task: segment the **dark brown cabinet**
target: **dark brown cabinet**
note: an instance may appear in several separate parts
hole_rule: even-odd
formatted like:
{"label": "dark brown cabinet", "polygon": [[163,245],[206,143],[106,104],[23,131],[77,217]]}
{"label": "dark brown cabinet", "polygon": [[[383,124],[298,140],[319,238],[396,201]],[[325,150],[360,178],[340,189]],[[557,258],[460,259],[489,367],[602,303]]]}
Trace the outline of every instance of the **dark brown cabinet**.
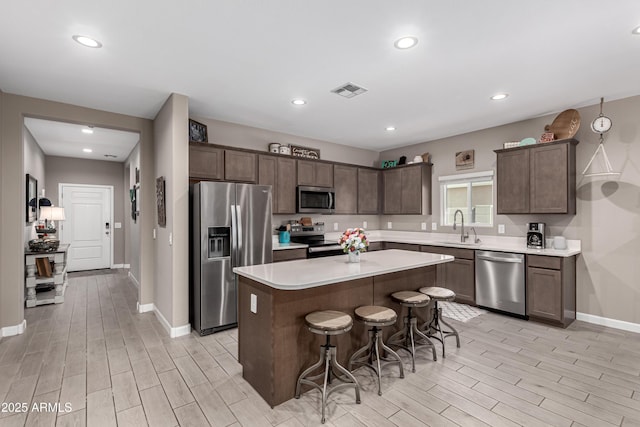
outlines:
{"label": "dark brown cabinet", "polygon": [[527,255],[527,314],[531,319],[549,322],[565,327],[575,320],[576,310],[575,256],[565,258],[531,255]]}
{"label": "dark brown cabinet", "polygon": [[380,170],[362,168],[358,168],[357,173],[357,214],[374,214],[376,215],[380,213],[380,187],[381,174]]}
{"label": "dark brown cabinet", "polygon": [[189,143],[189,176],[192,178],[207,180],[220,180],[224,179],[224,149],[213,147],[207,144],[193,143]]}
{"label": "dark brown cabinet", "polygon": [[414,244],[403,243],[389,242],[384,242],[384,249],[397,249],[411,251],[420,251],[420,245]]}
{"label": "dark brown cabinet", "polygon": [[335,164],[333,168],[334,176],[335,202],[335,214],[357,214],[358,190],[358,168],[349,166],[339,165]]}
{"label": "dark brown cabinet", "polygon": [[272,208],[274,214],[294,214],[296,211],[296,186],[292,176],[295,175],[296,165],[295,159],[290,158],[266,155],[259,155],[258,160],[258,185],[272,185]]}
{"label": "dark brown cabinet", "polygon": [[333,164],[314,161],[302,160],[297,160],[297,184],[300,185],[324,187],[333,187],[334,183],[333,176]]}
{"label": "dark brown cabinet", "polygon": [[547,213],[576,214],[576,153],[575,148],[578,141],[570,139],[556,141],[549,143],[499,150],[494,150],[497,154],[497,214]]}
{"label": "dark brown cabinet", "polygon": [[307,257],[307,248],[298,248],[296,249],[292,249],[274,250],[273,253],[272,260],[275,264],[275,262],[280,262],[293,260],[306,259]]}
{"label": "dark brown cabinet", "polygon": [[428,246],[421,246],[421,251],[424,252],[442,254],[454,256],[454,261],[437,265],[436,272],[436,282],[438,286],[446,287],[456,293],[456,302],[475,305],[475,251],[468,249],[454,248],[426,245]]}
{"label": "dark brown cabinet", "polygon": [[224,176],[226,181],[253,183],[257,183],[257,157],[255,153],[245,151],[225,150],[224,159],[225,166],[224,169]]}
{"label": "dark brown cabinet", "polygon": [[421,163],[419,164],[409,165],[383,171],[383,214],[431,214],[431,164]]}

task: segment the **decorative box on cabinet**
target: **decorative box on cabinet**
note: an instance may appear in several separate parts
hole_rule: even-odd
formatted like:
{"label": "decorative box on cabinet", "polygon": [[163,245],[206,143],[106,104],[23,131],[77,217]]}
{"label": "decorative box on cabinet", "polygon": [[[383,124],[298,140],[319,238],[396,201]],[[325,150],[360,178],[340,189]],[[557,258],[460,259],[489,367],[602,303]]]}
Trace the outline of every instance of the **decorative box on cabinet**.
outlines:
{"label": "decorative box on cabinet", "polygon": [[[25,266],[26,276],[25,281],[26,299],[25,303],[28,308],[44,304],[49,304],[53,303],[58,304],[64,302],[64,295],[67,284],[67,256],[69,244],[61,244],[57,250],[53,252],[37,252],[25,251]],[[37,275],[36,259],[46,259],[47,262],[54,261],[54,265],[51,277],[42,277]],[[41,292],[36,292],[36,287],[42,284],[51,284],[56,287],[52,290]]]}
{"label": "decorative box on cabinet", "polygon": [[573,138],[545,143],[507,149],[495,150],[497,157],[497,214],[503,214],[541,213],[576,214],[576,146],[579,142]]}
{"label": "decorative box on cabinet", "polygon": [[576,256],[565,258],[533,255],[527,255],[527,315],[532,319],[554,324],[565,327],[574,321],[576,317]]}

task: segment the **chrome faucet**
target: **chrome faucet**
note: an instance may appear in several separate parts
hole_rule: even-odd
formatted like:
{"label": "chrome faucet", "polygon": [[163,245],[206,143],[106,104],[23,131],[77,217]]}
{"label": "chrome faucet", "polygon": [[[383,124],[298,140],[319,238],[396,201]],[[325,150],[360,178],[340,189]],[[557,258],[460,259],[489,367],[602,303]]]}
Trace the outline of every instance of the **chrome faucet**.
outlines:
{"label": "chrome faucet", "polygon": [[476,244],[481,242],[481,241],[478,237],[476,231],[474,227],[471,227],[471,229],[474,233],[474,243],[476,243]]}
{"label": "chrome faucet", "polygon": [[461,238],[460,240],[463,244],[468,237],[469,237],[468,234],[469,233],[465,234],[464,229],[464,219],[463,212],[459,209],[457,209],[454,214],[453,230],[456,230],[456,218],[458,213],[460,213],[461,219]]}

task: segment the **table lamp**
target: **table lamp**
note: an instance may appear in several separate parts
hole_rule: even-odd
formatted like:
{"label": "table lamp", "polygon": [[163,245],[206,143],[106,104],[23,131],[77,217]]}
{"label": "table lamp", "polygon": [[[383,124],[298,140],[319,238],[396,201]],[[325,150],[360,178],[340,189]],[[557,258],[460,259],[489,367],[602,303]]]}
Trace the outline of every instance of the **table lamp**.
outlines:
{"label": "table lamp", "polygon": [[46,206],[42,206],[40,210],[40,219],[45,219],[45,229],[55,229],[55,221],[61,221],[65,220],[65,215],[63,207]]}

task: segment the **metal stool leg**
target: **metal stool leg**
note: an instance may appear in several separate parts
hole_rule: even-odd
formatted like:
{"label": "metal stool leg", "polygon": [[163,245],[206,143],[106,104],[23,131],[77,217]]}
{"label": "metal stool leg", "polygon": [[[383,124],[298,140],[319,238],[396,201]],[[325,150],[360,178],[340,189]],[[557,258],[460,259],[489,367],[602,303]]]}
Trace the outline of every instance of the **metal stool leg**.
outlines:
{"label": "metal stool leg", "polygon": [[[351,370],[357,365],[361,365],[369,368],[376,373],[378,380],[378,394],[381,395],[381,369],[389,363],[398,364],[400,369],[400,377],[404,379],[404,371],[400,357],[392,349],[385,345],[383,341],[380,337],[381,330],[376,325],[369,330],[369,341],[364,347],[360,349],[350,358],[349,365],[349,370]],[[383,349],[389,356],[380,354],[380,345]]]}

